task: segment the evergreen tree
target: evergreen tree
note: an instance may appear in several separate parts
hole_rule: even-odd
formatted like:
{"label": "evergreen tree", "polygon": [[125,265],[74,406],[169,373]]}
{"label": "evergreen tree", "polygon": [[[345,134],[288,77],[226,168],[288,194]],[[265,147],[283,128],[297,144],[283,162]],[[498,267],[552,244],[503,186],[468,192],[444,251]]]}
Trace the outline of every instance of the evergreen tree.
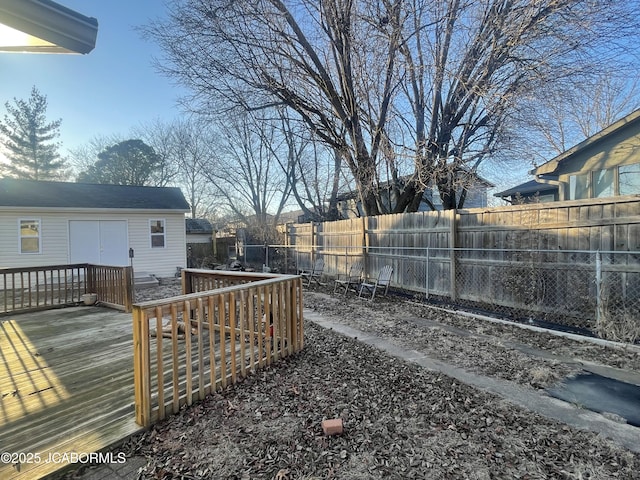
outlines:
{"label": "evergreen tree", "polygon": [[1,165],[3,175],[15,178],[37,180],[53,180],[61,178],[64,174],[65,163],[58,151],[60,143],[54,141],[59,135],[61,120],[47,122],[46,116],[47,104],[46,96],[42,94],[33,86],[29,100],[14,99],[14,106],[8,102],[4,103],[7,111],[4,117],[4,121],[0,121],[0,142],[10,163],[6,165]]}
{"label": "evergreen tree", "polygon": [[107,148],[98,155],[98,160],[84,171],[80,172],[77,178],[77,182],[84,183],[90,183],[143,186],[152,184],[153,175],[162,165],[162,160],[152,147],[138,139],[131,139],[116,144]]}

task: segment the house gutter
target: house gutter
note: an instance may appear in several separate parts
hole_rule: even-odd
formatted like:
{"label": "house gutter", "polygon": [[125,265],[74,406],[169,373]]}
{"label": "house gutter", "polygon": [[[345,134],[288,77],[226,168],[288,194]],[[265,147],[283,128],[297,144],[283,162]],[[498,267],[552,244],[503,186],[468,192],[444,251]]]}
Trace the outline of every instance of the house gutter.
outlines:
{"label": "house gutter", "polygon": [[559,187],[563,184],[562,180],[561,182],[556,175],[555,178],[544,178],[541,176],[545,174],[534,174],[534,180],[539,183],[543,184],[547,184],[554,185]]}
{"label": "house gutter", "polygon": [[[6,26],[9,32],[20,34],[18,39],[0,36],[0,51],[13,52],[52,53],[68,53],[87,54],[95,48],[98,29],[98,22],[95,18],[85,16],[77,12],[58,4],[51,0],[1,0],[0,5],[0,26]],[[24,33],[28,38],[23,38]]]}

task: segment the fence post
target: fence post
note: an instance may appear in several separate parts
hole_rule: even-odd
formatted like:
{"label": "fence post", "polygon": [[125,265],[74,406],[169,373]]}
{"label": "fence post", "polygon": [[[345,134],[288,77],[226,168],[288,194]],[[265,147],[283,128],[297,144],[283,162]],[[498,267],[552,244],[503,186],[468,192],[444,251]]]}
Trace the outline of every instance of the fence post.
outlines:
{"label": "fence post", "polygon": [[289,272],[288,256],[289,244],[290,246],[289,239],[289,223],[285,223],[285,227],[284,244],[285,248],[284,249],[284,271],[280,273],[288,274]]}
{"label": "fence post", "polygon": [[601,254],[599,250],[595,252],[596,286],[596,324],[598,327],[601,323],[602,302],[602,267]]}
{"label": "fence post", "polygon": [[457,227],[456,223],[457,219],[457,214],[455,208],[450,211],[450,248],[450,297],[452,301],[457,300],[456,261],[456,245]]}
{"label": "fence post", "polygon": [[425,277],[425,299],[429,300],[429,247],[427,247],[426,250],[426,258]]}
{"label": "fence post", "polygon": [[311,225],[311,243],[310,248],[311,246],[310,263],[310,267],[311,269],[314,264],[315,258],[314,259],[315,253],[315,247],[314,249],[315,243],[315,228],[316,224],[312,220]]}
{"label": "fence post", "polygon": [[99,293],[95,290],[97,289],[95,277],[95,266],[91,264],[87,264],[85,268],[86,274],[85,293]]}
{"label": "fence post", "polygon": [[363,267],[363,278],[368,278],[369,271],[370,269],[368,264],[369,238],[368,232],[369,224],[369,217],[365,216],[360,218],[362,218],[361,226],[362,224],[362,245]]}

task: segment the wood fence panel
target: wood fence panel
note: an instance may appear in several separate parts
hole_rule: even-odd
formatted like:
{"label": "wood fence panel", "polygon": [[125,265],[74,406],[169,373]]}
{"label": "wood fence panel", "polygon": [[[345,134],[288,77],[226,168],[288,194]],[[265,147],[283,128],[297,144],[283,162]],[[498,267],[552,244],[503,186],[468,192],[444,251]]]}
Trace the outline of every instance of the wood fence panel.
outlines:
{"label": "wood fence panel", "polygon": [[[322,239],[323,254],[332,258],[325,265],[325,273],[331,276],[345,273],[351,260],[349,251],[362,250],[367,277],[374,278],[385,264],[393,265],[395,286],[430,294],[452,296],[459,292],[462,298],[491,300],[511,305],[519,302],[532,303],[515,283],[508,284],[510,278],[525,274],[542,287],[535,298],[544,304],[557,305],[567,294],[593,301],[593,282],[588,273],[593,251],[640,251],[640,196],[621,197],[462,210],[455,215],[440,211],[385,215],[316,224],[317,236]],[[309,248],[312,244],[305,232],[309,232],[310,226],[296,225],[292,228],[295,236],[289,244],[295,249],[298,244]],[[640,256],[626,255],[624,260],[617,260],[635,273],[639,267]],[[531,264],[556,264],[556,269],[547,269],[533,277]],[[622,282],[628,282],[627,271],[616,272]],[[517,253],[515,250],[538,252],[534,254]]]}

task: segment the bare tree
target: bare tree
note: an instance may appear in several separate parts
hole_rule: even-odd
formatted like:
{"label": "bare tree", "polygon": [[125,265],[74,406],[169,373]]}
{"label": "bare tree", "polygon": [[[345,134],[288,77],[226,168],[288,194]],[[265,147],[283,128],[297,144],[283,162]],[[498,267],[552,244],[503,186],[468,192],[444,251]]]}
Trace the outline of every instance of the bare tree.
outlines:
{"label": "bare tree", "polygon": [[288,200],[291,189],[290,179],[280,167],[278,163],[286,163],[286,159],[275,159],[279,155],[286,156],[285,144],[276,125],[248,114],[240,113],[230,117],[223,123],[219,124],[215,151],[206,159],[201,172],[214,188],[217,195],[223,200],[226,207],[246,225],[257,225],[266,229],[277,224],[278,218]]}
{"label": "bare tree", "polygon": [[629,76],[625,70],[600,74],[582,84],[554,92],[550,92],[545,96],[534,99],[535,107],[525,108],[517,120],[521,126],[515,133],[520,152],[526,152],[534,165],[538,165],[559,154],[610,125],[624,116],[640,107],[640,87],[637,74]]}
{"label": "bare tree", "polygon": [[156,172],[155,180],[158,187],[170,184],[178,186],[183,190],[191,206],[191,217],[195,218],[210,213],[212,208],[213,194],[211,186],[203,172],[204,165],[209,164],[213,156],[214,135],[209,125],[202,119],[193,116],[167,123],[159,120],[141,126],[135,131],[154,148],[163,159],[162,168]]}
{"label": "bare tree", "polygon": [[[297,112],[314,135],[340,154],[357,179],[358,190],[367,211],[373,215],[380,212],[377,200],[376,157],[394,85],[389,81],[381,94],[380,110],[373,119],[361,108],[361,94],[371,87],[361,73],[375,69],[365,63],[368,58],[378,58],[383,48],[372,35],[370,41],[364,41],[374,28],[358,20],[359,13],[356,1],[304,1],[291,8],[279,0],[260,2],[241,1],[233,2],[191,0],[175,6],[168,24],[158,23],[150,25],[147,32],[160,42],[170,60],[160,65],[165,72],[178,78],[194,89],[194,98],[205,112],[214,108],[239,106],[246,110],[254,110],[276,105],[283,105]],[[397,56],[391,51],[387,56],[389,80],[394,76],[392,65]]]}
{"label": "bare tree", "polygon": [[291,189],[291,194],[307,218],[316,221],[337,220],[339,216],[337,205],[337,198],[341,186],[342,164],[342,158],[337,152],[328,150],[324,144],[314,139],[304,124],[294,117],[290,110],[280,108],[275,110],[276,115],[273,120],[279,127],[283,143],[280,146],[280,152],[273,151],[274,157],[287,176]]}
{"label": "bare tree", "polygon": [[[414,120],[416,170],[408,186],[415,184],[417,191],[433,182],[438,188],[444,208],[459,208],[463,205],[468,187],[482,162],[497,155],[509,140],[512,129],[510,118],[528,99],[541,97],[568,86],[584,83],[596,72],[608,68],[601,52],[613,52],[623,37],[634,35],[637,24],[632,7],[622,2],[592,2],[572,0],[508,1],[414,0],[406,11],[406,22],[402,32],[402,49],[406,81],[404,91],[411,106],[411,115],[402,116]],[[417,200],[410,187],[400,197],[399,207]],[[611,30],[611,23],[621,28],[614,34]]]}
{"label": "bare tree", "polygon": [[174,139],[174,148],[173,155],[177,169],[179,183],[185,191],[191,206],[191,214],[193,218],[211,213],[214,195],[210,183],[207,179],[205,167],[210,167],[217,157],[214,153],[215,137],[209,125],[193,118],[174,123],[173,127]]}
{"label": "bare tree", "polygon": [[139,126],[133,129],[133,135],[143,139],[148,145],[152,146],[161,160],[161,162],[157,170],[153,172],[153,176],[152,181],[154,186],[166,186],[175,182],[176,177],[178,174],[178,166],[175,157],[175,152],[177,151],[175,139],[175,124],[163,122],[162,120],[158,119],[153,121]]}
{"label": "bare tree", "polygon": [[[525,99],[578,79],[594,70],[602,70],[614,47],[637,31],[638,3],[619,0],[439,0],[260,0],[183,0],[176,3],[167,22],[151,24],[145,31],[159,42],[167,56],[160,68],[192,89],[194,103],[206,111],[239,106],[250,111],[278,104],[297,112],[311,133],[339,154],[351,172],[366,215],[373,215],[389,211],[416,210],[423,198],[424,190],[435,183],[445,209],[463,206],[469,177],[508,140],[509,119]],[[391,189],[395,202],[384,202],[383,194]]]}

